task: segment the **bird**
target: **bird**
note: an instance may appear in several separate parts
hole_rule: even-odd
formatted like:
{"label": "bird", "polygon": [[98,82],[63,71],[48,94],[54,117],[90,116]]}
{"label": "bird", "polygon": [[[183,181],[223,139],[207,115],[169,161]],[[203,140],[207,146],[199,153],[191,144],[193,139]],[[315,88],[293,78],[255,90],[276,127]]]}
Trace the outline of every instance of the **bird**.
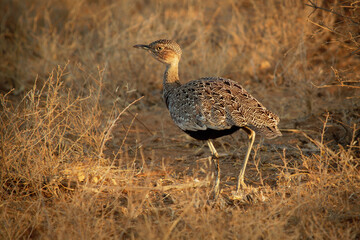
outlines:
{"label": "bird", "polygon": [[280,120],[278,116],[267,109],[238,83],[230,79],[219,77],[204,77],[181,84],[179,77],[179,64],[182,54],[182,50],[178,43],[172,40],[160,39],[147,44],[137,44],[132,47],[145,50],[157,60],[166,65],[163,80],[163,99],[175,124],[185,133],[198,140],[206,140],[211,153],[211,158],[215,167],[214,174],[215,180],[212,191],[214,198],[217,199],[220,191],[220,174],[219,155],[212,142],[212,140],[223,136],[232,134],[241,129],[247,133],[250,141],[237,181],[236,192],[247,187],[244,181],[245,171],[254,141],[257,134],[269,139],[282,136],[278,126]]}

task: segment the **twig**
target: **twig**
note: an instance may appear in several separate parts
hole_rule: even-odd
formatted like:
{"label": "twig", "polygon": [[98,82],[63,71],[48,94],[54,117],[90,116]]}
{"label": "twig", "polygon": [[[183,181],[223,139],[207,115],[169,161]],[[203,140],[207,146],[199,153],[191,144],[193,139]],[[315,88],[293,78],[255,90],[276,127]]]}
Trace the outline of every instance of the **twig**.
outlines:
{"label": "twig", "polygon": [[151,136],[154,136],[155,135],[141,120],[137,118],[137,114],[132,113],[129,109],[128,113],[138,122],[149,132]]}
{"label": "twig", "polygon": [[338,85],[339,84],[333,85],[323,85],[319,86],[314,84],[314,83],[311,84],[317,88],[322,88],[337,87],[346,87],[351,88],[360,89],[360,86],[355,86],[342,84]]}
{"label": "twig", "polygon": [[308,20],[309,22],[319,27],[320,28],[322,28],[336,34],[341,36],[345,38],[347,37],[333,29],[330,28],[324,25],[319,24],[309,19]]}
{"label": "twig", "polygon": [[307,6],[314,8],[314,12],[317,8],[318,9],[329,12],[331,13],[339,16],[350,20],[351,22],[355,24],[360,25],[360,22],[355,22],[357,21],[352,20],[352,18],[345,16],[339,13],[334,11],[335,10],[331,10],[326,8],[320,7],[313,2],[314,1],[309,0],[307,1],[311,4],[304,4]]}
{"label": "twig", "polygon": [[113,186],[101,186],[101,188],[100,189],[96,188],[97,189],[90,187],[86,187],[87,189],[95,191],[107,191],[111,190],[120,191],[120,192],[125,190],[126,191],[158,191],[165,192],[174,189],[178,190],[183,189],[195,188],[208,186],[211,183],[208,181],[203,181],[199,182],[195,182],[180,184],[169,185],[165,186],[147,187],[129,185],[123,186],[125,187]]}
{"label": "twig", "polygon": [[143,98],[144,96],[141,97],[135,100],[122,110],[118,115],[113,121],[106,132],[106,133],[102,141],[99,153],[99,157],[101,157],[103,153],[103,151],[105,144],[109,139],[109,136],[112,131],[113,127],[114,127],[116,122],[120,119],[121,115],[131,106]]}

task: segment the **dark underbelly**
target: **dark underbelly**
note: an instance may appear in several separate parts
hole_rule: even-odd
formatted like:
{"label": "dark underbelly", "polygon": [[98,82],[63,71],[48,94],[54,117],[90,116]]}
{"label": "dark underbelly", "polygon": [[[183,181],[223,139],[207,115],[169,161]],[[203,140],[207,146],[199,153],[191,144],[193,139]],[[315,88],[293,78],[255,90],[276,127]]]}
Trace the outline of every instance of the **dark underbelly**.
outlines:
{"label": "dark underbelly", "polygon": [[219,130],[210,129],[195,131],[183,131],[192,137],[198,140],[205,140],[218,138],[223,136],[231,134],[240,129],[242,127],[234,126],[229,129]]}

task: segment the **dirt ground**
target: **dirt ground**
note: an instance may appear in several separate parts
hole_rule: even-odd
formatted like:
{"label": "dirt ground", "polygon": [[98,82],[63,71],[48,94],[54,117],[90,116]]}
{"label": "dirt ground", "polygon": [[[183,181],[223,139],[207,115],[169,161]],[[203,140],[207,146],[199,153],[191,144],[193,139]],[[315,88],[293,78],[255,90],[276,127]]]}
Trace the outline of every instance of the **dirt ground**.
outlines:
{"label": "dirt ground", "polygon": [[[216,1],[69,1],[8,1],[0,1],[0,181],[0,239],[360,239],[360,90],[359,26],[360,6],[358,1],[335,1],[225,0],[220,4]],[[146,44],[161,38],[177,40],[183,51],[179,72],[181,82],[208,76],[221,76],[238,82],[266,107],[280,117],[279,128],[284,136],[269,140],[257,136],[245,174],[246,189],[235,194],[237,179],[249,142],[247,135],[242,131],[214,140],[214,145],[220,154],[221,192],[217,202],[210,197],[215,175],[207,143],[190,138],[174,124],[162,99],[162,78],[165,67],[143,51],[133,48],[134,44]]]}

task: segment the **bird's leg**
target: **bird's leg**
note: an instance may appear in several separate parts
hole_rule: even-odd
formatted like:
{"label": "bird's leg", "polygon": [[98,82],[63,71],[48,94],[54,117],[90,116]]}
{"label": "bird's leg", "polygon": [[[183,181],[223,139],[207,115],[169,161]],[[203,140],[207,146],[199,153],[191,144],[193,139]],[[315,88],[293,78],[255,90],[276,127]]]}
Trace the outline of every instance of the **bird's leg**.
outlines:
{"label": "bird's leg", "polygon": [[219,184],[220,186],[220,171],[219,160],[219,156],[211,140],[207,140],[208,145],[212,154],[211,158],[213,163],[215,167],[215,182],[213,187],[213,191],[214,199],[215,201],[217,199],[220,191]]}
{"label": "bird's leg", "polygon": [[246,127],[242,128],[247,132],[250,140],[250,142],[243,164],[238,177],[237,189],[237,193],[240,189],[240,187],[245,188],[246,188],[246,185],[244,181],[244,177],[245,171],[250,153],[255,139],[255,131],[254,131],[251,129]]}

